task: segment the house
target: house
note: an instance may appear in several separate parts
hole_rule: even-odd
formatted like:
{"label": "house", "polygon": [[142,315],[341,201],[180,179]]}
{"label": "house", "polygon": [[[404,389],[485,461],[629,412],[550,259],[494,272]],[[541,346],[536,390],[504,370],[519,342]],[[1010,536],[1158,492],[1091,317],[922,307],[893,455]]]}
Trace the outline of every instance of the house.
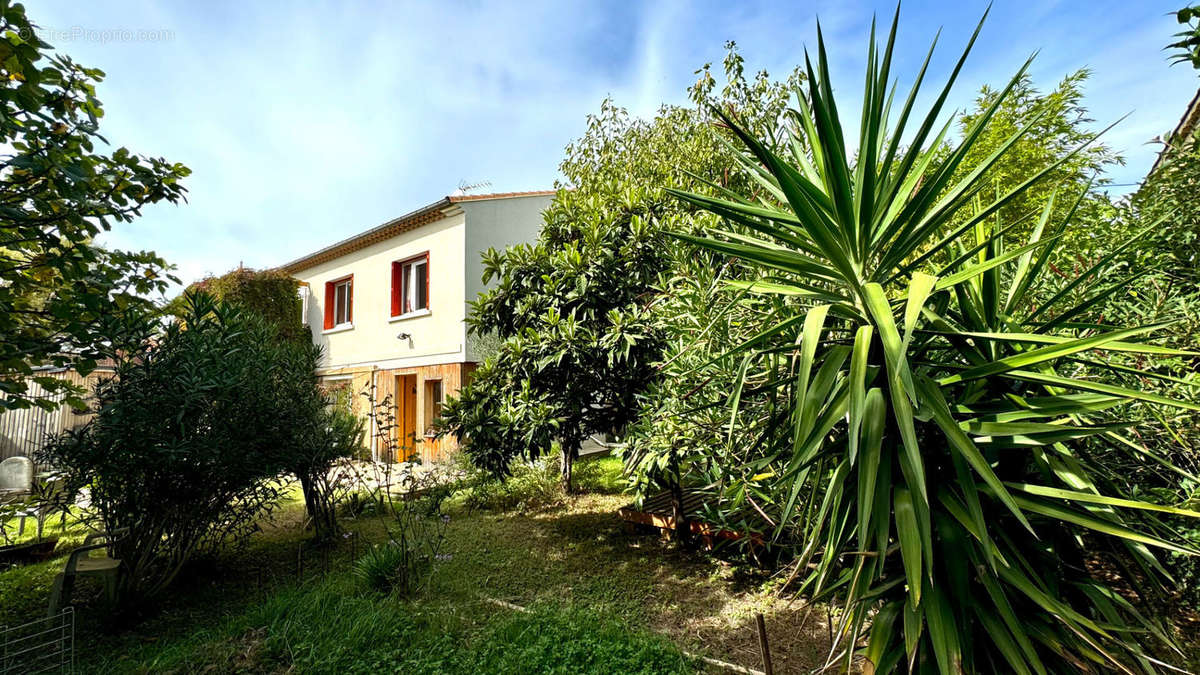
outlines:
{"label": "house", "polygon": [[[481,252],[536,239],[542,223],[542,211],[552,202],[553,190],[479,195],[450,195],[371,229],[283,265],[281,269],[300,280],[304,321],[325,353],[317,375],[328,388],[344,392],[347,404],[367,418],[372,457],[382,461],[398,461],[414,457],[426,462],[439,461],[455,448],[453,439],[436,440],[429,431],[447,395],[457,392],[482,358],[480,341],[468,335],[465,320],[470,309],[469,304],[483,289]],[[400,457],[385,457],[385,446],[376,437],[377,430],[392,426],[370,412],[360,393],[373,389],[379,402],[390,396]]]}
{"label": "house", "polygon": [[1147,175],[1154,173],[1164,162],[1169,150],[1181,147],[1187,142],[1193,140],[1200,131],[1200,90],[1198,90],[1189,103],[1180,120],[1172,131],[1164,137],[1154,139],[1162,142],[1163,147]]}

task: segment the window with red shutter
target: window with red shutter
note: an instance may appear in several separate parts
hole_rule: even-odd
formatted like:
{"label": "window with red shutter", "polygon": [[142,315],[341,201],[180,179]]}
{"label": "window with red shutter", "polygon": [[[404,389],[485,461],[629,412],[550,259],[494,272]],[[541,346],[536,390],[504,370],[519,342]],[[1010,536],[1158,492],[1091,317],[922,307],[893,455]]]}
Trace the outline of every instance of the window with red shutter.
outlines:
{"label": "window with red shutter", "polygon": [[353,317],[352,313],[353,305],[353,275],[328,282],[325,288],[324,326],[326,330],[344,326],[352,325]]}
{"label": "window with red shutter", "polygon": [[392,272],[391,312],[393,317],[429,309],[429,255],[427,251],[419,256],[392,263]]}

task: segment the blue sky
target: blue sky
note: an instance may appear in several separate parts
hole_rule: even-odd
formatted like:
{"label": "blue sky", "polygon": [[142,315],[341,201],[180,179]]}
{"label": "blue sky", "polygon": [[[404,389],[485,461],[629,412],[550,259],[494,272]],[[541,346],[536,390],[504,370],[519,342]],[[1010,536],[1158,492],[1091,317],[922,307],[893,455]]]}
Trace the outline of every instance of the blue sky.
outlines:
{"label": "blue sky", "polygon": [[[663,102],[683,102],[697,67],[721,61],[725,40],[737,40],[750,71],[764,68],[780,77],[802,60],[803,46],[815,41],[815,20],[819,15],[832,53],[835,86],[848,102],[858,96],[871,13],[890,19],[892,2],[456,2],[173,2],[33,0],[26,3],[32,20],[51,31],[49,42],[78,61],[108,72],[99,93],[107,111],[100,130],[116,145],[186,163],[191,169],[188,204],[153,206],[134,224],[120,224],[104,241],[118,247],[155,250],[176,265],[185,282],[243,264],[255,267],[277,265],[439,198],[463,182],[491,181],[490,191],[541,189],[555,181],[563,147],[584,130],[586,117],[607,94],[636,114],[649,115]],[[1093,68],[1085,102],[1099,126],[1131,113],[1106,139],[1129,163],[1110,174],[1115,183],[1136,183],[1151,165],[1156,151],[1148,141],[1173,127],[1200,81],[1186,66],[1168,66],[1162,47],[1177,28],[1169,12],[1183,2],[997,0],[950,106],[965,107],[982,84],[1003,84],[1031,52],[1041,50],[1031,74],[1046,89],[1075,68]],[[902,9],[897,68],[903,86],[909,82],[937,28],[944,29],[934,72],[945,74],[987,3],[961,0],[952,3],[907,1]]]}

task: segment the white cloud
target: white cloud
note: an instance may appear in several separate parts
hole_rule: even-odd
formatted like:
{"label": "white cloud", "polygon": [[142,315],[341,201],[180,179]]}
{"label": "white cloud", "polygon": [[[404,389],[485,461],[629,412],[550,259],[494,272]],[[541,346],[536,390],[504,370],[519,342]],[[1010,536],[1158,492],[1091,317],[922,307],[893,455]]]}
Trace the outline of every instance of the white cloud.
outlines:
{"label": "white cloud", "polygon": [[[131,3],[106,0],[90,3],[30,2],[29,14],[43,26],[167,29],[172,39],[158,42],[58,41],[58,47],[78,60],[110,72],[99,93],[107,108],[103,133],[137,151],[167,157],[193,168],[188,205],[151,207],[136,223],[120,226],[107,240],[123,247],[155,249],[179,266],[185,280],[245,263],[256,267],[280,263],[452,192],[459,180],[489,180],[496,191],[547,187],[555,179],[563,145],[584,130],[586,115],[608,94],[638,114],[651,114],[661,102],[682,102],[697,67],[710,60],[718,68],[726,39],[738,41],[750,72],[765,67],[779,77],[803,60],[803,45],[815,45],[815,17],[821,17],[842,102],[859,97],[866,36],[872,10],[886,26],[895,5],[827,2],[814,5],[666,2],[654,4],[537,2],[518,7],[501,2],[295,5],[290,3]],[[997,3],[950,107],[967,105],[980,84],[1004,82],[1034,48],[1043,50],[1033,71],[1039,84],[1049,87],[1068,71],[1087,64],[1096,70],[1086,100],[1099,122],[1136,110],[1107,140],[1130,157],[1130,166],[1113,177],[1131,183],[1147,169],[1155,151],[1143,142],[1172,126],[1197,86],[1194,72],[1168,67],[1160,50],[1172,30],[1167,6],[1133,7],[1110,0],[1076,8],[1072,3]],[[972,0],[952,5],[905,3],[896,68],[903,86],[910,81],[938,25],[946,27],[930,81],[938,84],[986,5]],[[852,120],[855,109],[844,102],[843,115]]]}

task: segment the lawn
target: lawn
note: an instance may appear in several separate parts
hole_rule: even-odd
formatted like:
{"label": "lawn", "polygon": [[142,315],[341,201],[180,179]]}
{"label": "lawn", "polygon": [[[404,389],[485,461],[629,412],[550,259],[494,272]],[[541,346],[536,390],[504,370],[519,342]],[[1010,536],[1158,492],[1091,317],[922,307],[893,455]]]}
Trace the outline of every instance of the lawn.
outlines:
{"label": "lawn", "polygon": [[[614,492],[616,460],[602,459],[588,492],[541,510],[494,513],[452,506],[444,551],[450,558],[438,564],[425,592],[408,601],[363,589],[350,572],[351,556],[382,537],[378,522],[370,518],[345,522],[349,535],[334,550],[307,547],[300,503],[291,501],[242,549],[212,560],[196,561],[156,613],[131,628],[111,630],[97,604],[97,590],[84,583],[79,592],[78,665],[83,672],[442,672],[698,672],[706,666],[683,651],[760,669],[753,614],[765,613],[777,672],[795,671],[818,665],[827,643],[825,613],[774,598],[767,575],[702,554],[681,553],[652,536],[626,534],[614,512],[628,499]],[[0,624],[40,616],[60,559],[0,572]],[[497,599],[532,609],[526,614],[493,603]]]}

